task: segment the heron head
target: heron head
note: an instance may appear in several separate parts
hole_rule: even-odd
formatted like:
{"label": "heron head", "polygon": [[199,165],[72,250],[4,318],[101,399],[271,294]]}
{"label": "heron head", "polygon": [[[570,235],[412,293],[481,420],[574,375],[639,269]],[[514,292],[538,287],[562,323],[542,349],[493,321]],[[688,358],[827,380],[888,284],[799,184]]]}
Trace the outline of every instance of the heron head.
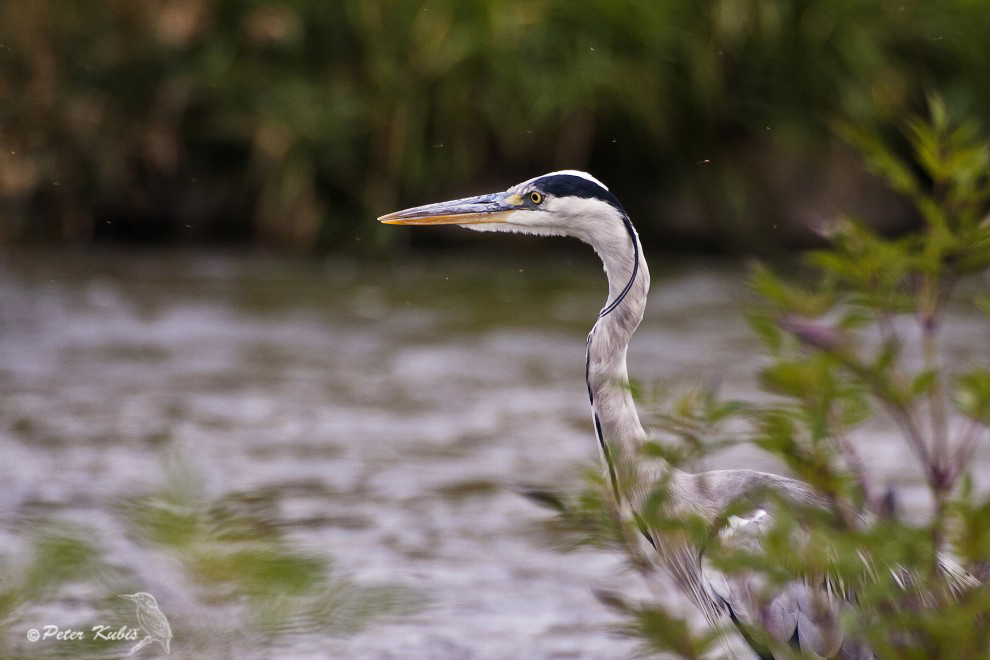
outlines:
{"label": "heron head", "polygon": [[548,235],[574,236],[587,241],[595,234],[596,227],[604,223],[613,223],[625,216],[618,201],[605,185],[587,173],[571,170],[564,170],[539,176],[511,187],[506,191],[410,208],[380,217],[380,221],[387,224],[420,225],[454,224],[480,231],[501,231]]}

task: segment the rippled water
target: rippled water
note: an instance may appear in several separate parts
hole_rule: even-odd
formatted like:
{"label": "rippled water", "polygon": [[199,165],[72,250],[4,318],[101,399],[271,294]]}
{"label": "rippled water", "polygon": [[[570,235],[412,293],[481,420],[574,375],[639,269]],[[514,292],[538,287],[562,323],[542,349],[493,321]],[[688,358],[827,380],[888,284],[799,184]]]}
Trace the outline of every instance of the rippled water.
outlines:
{"label": "rippled water", "polygon": [[[0,611],[1,654],[120,656],[128,643],[27,642],[27,630],[49,624],[88,627],[95,621],[134,625],[130,608],[115,604],[116,593],[152,592],[173,625],[172,657],[464,657],[628,657],[636,645],[611,633],[618,619],[593,598],[592,587],[607,584],[646,596],[615,555],[589,550],[561,553],[545,522],[550,516],[517,493],[522,484],[565,490],[579,487],[581,468],[597,460],[583,381],[584,337],[606,295],[601,269],[591,257],[432,259],[367,265],[340,258],[303,263],[218,255],[5,254],[0,262],[0,546],[8,577],[0,588],[20,595],[21,604]],[[744,269],[736,264],[700,262],[666,267],[654,263],[654,295],[629,354],[633,377],[675,389],[695,382],[717,383],[730,395],[747,395],[760,348],[743,321]],[[73,576],[43,588],[30,586],[40,537],[50,528],[82,539],[91,554],[92,578]],[[877,441],[864,446],[867,459],[911,500],[913,476],[885,426],[875,428]],[[309,610],[288,601],[265,609],[264,581],[311,570],[321,589],[301,592]],[[950,342],[959,356],[990,345],[986,325],[962,316],[952,323]],[[764,455],[738,448],[713,459],[708,467],[739,466],[776,469]],[[82,551],[52,552],[46,571]],[[232,555],[250,547],[263,561]]]}

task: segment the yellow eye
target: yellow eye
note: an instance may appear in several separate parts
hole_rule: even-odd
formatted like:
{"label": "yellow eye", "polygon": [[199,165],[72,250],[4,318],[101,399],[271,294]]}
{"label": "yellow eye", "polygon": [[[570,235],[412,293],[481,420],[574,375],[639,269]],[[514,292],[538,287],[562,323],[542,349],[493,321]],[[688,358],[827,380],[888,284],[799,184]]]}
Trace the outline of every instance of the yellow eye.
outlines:
{"label": "yellow eye", "polygon": [[535,204],[540,204],[543,200],[543,195],[536,191],[532,191],[529,196],[531,201]]}

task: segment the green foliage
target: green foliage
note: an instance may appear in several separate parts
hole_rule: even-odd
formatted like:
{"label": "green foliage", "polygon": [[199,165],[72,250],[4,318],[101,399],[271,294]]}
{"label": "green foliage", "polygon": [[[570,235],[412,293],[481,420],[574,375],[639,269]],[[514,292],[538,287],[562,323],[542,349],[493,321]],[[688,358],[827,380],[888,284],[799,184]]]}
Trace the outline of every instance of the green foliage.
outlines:
{"label": "green foliage", "polygon": [[276,523],[272,504],[260,498],[234,495],[216,500],[205,496],[201,482],[188,466],[180,463],[172,466],[170,482],[161,491],[130,501],[123,510],[139,540],[164,551],[179,561],[201,600],[219,604],[248,604],[243,614],[250,622],[245,627],[272,635],[299,630],[346,634],[365,628],[375,617],[409,609],[413,600],[409,593],[396,587],[380,585],[364,587],[333,575],[325,558],[300,552],[290,547]]}
{"label": "green foliage", "polygon": [[[179,645],[187,652],[207,658],[245,648],[251,654],[284,642],[284,636],[301,633],[348,636],[383,618],[411,612],[422,604],[409,590],[394,584],[360,584],[333,570],[324,553],[307,553],[289,544],[273,501],[255,494],[209,498],[200,477],[187,463],[171,462],[168,480],[160,490],[127,500],[117,511],[138,551],[123,564],[119,555],[110,560],[89,529],[45,520],[27,520],[24,550],[13,557],[0,555],[0,658],[102,658],[128,650],[133,642],[101,640],[90,634],[93,624],[133,625],[134,608],[118,594],[156,590],[147,583],[149,569],[164,559],[174,572],[160,578],[173,595],[167,605],[160,601],[175,634],[172,651]],[[82,640],[29,642],[25,632],[49,623],[87,633]],[[176,593],[197,604],[191,612],[175,607]]]}
{"label": "green foliage", "polygon": [[672,653],[683,658],[698,659],[709,657],[712,651],[717,650],[718,632],[712,631],[698,634],[686,620],[662,609],[628,603],[619,596],[614,594],[598,593],[599,598],[606,604],[627,617],[631,622],[624,628],[623,633],[642,639],[647,651]]}
{"label": "green foliage", "polygon": [[707,453],[736,444],[739,440],[721,431],[727,421],[740,414],[745,407],[741,402],[721,400],[711,388],[694,387],[685,391],[669,401],[661,398],[652,399],[644,405],[644,413],[653,425],[661,426],[672,438],[676,438],[676,443],[647,442],[641,450],[645,457],[657,457],[675,466],[685,465],[698,460]]}
{"label": "green foliage", "polygon": [[[762,240],[778,240],[771,227],[789,220],[785,208],[814,197],[805,182],[820,171],[847,182],[853,176],[820,127],[824,116],[890,120],[922,105],[926,83],[948,90],[953,99],[990,120],[986,63],[990,16],[981,3],[867,0],[598,0],[578,3],[555,0],[398,0],[290,0],[116,0],[87,4],[41,0],[3,3],[0,23],[0,242],[38,238],[79,241],[108,234],[192,240],[249,237],[273,245],[338,245],[353,238],[391,240],[366,218],[475,182],[568,166],[593,169],[622,192],[647,237],[661,233],[647,224],[657,206],[675,203],[693,232],[724,232],[727,247],[738,234],[759,229]],[[951,163],[927,149],[935,175],[979,177],[975,156],[959,151]],[[892,177],[899,191],[914,187],[912,172],[903,169]],[[892,175],[897,162],[869,161]]]}
{"label": "green foliage", "polygon": [[[918,231],[893,239],[881,236],[858,220],[844,219],[833,228],[829,248],[809,254],[808,263],[819,275],[805,298],[777,296],[774,289],[786,287],[765,270],[755,273],[754,286],[768,301],[755,328],[766,337],[775,320],[781,332],[768,342],[775,360],[762,371],[763,383],[783,401],[762,407],[755,415],[756,441],[785,460],[789,467],[834,502],[855,501],[878,521],[862,530],[829,524],[823,547],[828,548],[836,577],[854,588],[859,606],[873,618],[855,624],[881,657],[959,656],[960,649],[985,649],[986,635],[961,623],[988,616],[990,601],[984,588],[954,594],[943,571],[935,568],[937,550],[962,558],[977,575],[987,554],[973,554],[987,537],[988,527],[977,522],[986,502],[970,489],[958,489],[958,478],[968,472],[975,447],[987,437],[990,375],[986,364],[948,365],[941,354],[940,331],[960,280],[988,269],[987,242],[990,238],[988,169],[990,150],[973,122],[953,122],[940,98],[930,99],[930,119],[910,118],[903,124],[909,155],[907,159],[862,125],[840,124],[839,131],[862,152],[868,167],[909,198],[922,220]],[[914,527],[892,518],[891,503],[859,458],[858,445],[869,437],[858,429],[875,408],[884,411],[900,431],[902,441],[925,479],[935,509],[925,524]],[[809,304],[821,291],[830,294],[830,304],[809,314]],[[803,438],[822,451],[801,451]],[[802,519],[802,527],[814,536],[815,526]],[[913,318],[917,341],[906,334]],[[849,520],[836,506],[837,522]]]}
{"label": "green foliage", "polygon": [[[940,333],[953,314],[986,308],[978,287],[959,286],[966,278],[988,270],[987,244],[990,239],[990,149],[972,122],[954,122],[940,99],[932,98],[929,119],[909,118],[903,124],[908,155],[860,125],[842,124],[838,129],[861,150],[869,167],[912,202],[920,217],[917,230],[901,237],[886,238],[856,219],[839,220],[831,230],[829,248],[808,253],[803,275],[787,278],[755,265],[751,282],[763,303],[749,314],[753,328],[766,345],[768,359],[758,376],[766,396],[757,403],[722,403],[711,397],[686,396],[660,417],[667,442],[647,444],[638,458],[639,467],[658,457],[687,467],[724,445],[725,425],[736,430],[745,422],[749,441],[774,455],[815,490],[823,507],[788,501],[772,490],[750,493],[711,521],[670,509],[667,482],[663,478],[631,518],[614,509],[608,526],[584,528],[593,536],[609,536],[643,574],[658,570],[636,533],[639,528],[654,530],[664,542],[683,538],[704,549],[706,561],[725,575],[758,576],[768,593],[796,580],[826,586],[857,605],[844,615],[843,628],[885,658],[984,657],[989,641],[990,591],[973,578],[986,579],[990,544],[990,499],[972,485],[973,455],[990,437],[990,356],[982,347],[972,346],[972,358],[961,364],[945,359]],[[930,496],[932,510],[921,523],[900,518],[896,493],[884,488],[859,455],[871,438],[878,414],[898,430],[905,461],[913,460]],[[631,605],[612,593],[603,600],[627,614],[631,632],[657,650],[695,658],[713,641],[662,607]],[[758,505],[773,513],[758,535],[718,533]],[[793,649],[773,641],[760,630],[748,630],[750,639],[778,657],[794,657]],[[599,490],[603,510],[610,506],[610,493]],[[618,473],[641,474],[628,465]]]}
{"label": "green foliage", "polygon": [[0,657],[12,657],[15,646],[11,641],[23,638],[24,632],[19,624],[23,625],[25,614],[32,605],[56,598],[65,586],[102,580],[106,568],[98,551],[85,538],[85,530],[49,521],[36,521],[32,535],[28,540],[28,563],[18,563],[7,557],[0,557],[0,567],[3,577],[0,583]]}

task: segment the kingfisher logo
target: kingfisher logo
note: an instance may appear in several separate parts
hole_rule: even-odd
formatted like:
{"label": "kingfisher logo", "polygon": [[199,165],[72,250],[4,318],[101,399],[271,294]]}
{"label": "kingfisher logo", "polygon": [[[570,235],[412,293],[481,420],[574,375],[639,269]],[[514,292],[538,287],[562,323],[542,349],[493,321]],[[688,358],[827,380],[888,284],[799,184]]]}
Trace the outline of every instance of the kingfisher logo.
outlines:
{"label": "kingfisher logo", "polygon": [[120,595],[121,598],[127,599],[136,603],[136,615],[140,627],[144,632],[146,636],[129,651],[128,655],[132,655],[145,646],[154,642],[159,642],[168,655],[170,652],[170,642],[172,634],[167,618],[160,610],[154,597],[146,592],[139,592],[131,595]]}
{"label": "kingfisher logo", "polygon": [[66,629],[51,624],[27,630],[27,639],[31,642],[70,642],[90,639],[109,642],[138,641],[129,651],[127,655],[132,655],[148,645],[158,642],[166,654],[170,654],[170,644],[172,633],[167,618],[159,608],[155,598],[144,591],[132,594],[123,594],[119,597],[132,601],[136,606],[137,627],[124,626],[118,627],[102,624],[93,625],[88,632],[84,630]]}

